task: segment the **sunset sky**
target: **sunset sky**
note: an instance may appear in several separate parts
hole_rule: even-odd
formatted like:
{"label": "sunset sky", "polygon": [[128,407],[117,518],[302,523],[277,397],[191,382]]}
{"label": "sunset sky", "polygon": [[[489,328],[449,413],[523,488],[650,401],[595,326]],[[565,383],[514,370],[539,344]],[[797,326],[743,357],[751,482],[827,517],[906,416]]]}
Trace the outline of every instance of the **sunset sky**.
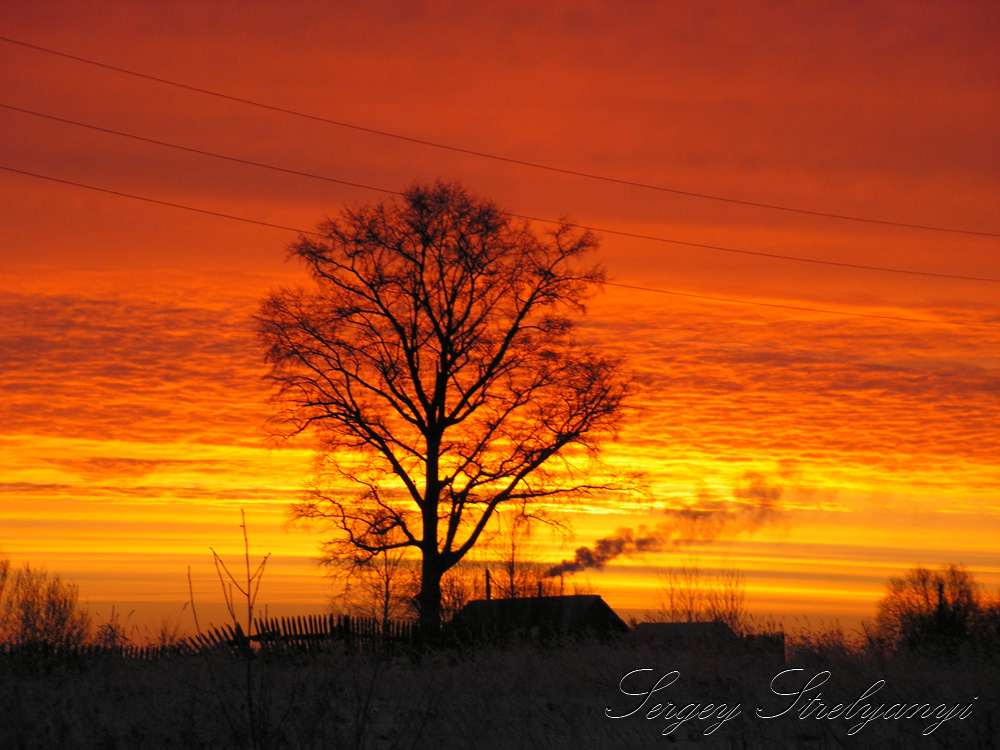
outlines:
{"label": "sunset sky", "polygon": [[[251,317],[269,289],[304,281],[303,269],[285,259],[289,242],[347,204],[383,199],[391,192],[419,181],[455,180],[516,214],[601,228],[599,258],[612,282],[580,321],[580,336],[625,355],[644,385],[635,412],[606,457],[647,473],[651,497],[625,504],[613,497],[567,508],[573,540],[539,539],[538,559],[554,563],[622,528],[655,527],[679,507],[745,498],[755,482],[781,496],[766,523],[737,525],[715,542],[620,559],[582,577],[622,613],[657,606],[658,570],[671,565],[736,566],[747,576],[748,605],[755,614],[855,622],[872,613],[886,578],[918,564],[963,563],[995,593],[1000,582],[1000,4],[909,2],[838,3],[370,3],[12,2],[0,7],[0,551],[76,581],[93,611],[135,610],[137,622],[179,616],[191,567],[195,597],[208,608],[220,599],[209,546],[233,562],[242,549],[238,513],[245,508],[254,554],[272,553],[260,599],[275,611],[322,612],[331,588],[315,564],[321,533],[285,525],[287,508],[308,478],[311,454],[306,441],[276,448],[266,440],[267,390]],[[99,192],[54,179],[286,227],[269,227]],[[317,179],[168,147],[152,140],[327,178]]]}

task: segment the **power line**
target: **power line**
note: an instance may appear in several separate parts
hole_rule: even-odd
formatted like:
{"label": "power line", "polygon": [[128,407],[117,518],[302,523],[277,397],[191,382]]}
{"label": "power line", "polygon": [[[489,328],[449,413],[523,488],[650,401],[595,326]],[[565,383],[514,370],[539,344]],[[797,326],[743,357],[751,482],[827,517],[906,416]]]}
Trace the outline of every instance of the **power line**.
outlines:
{"label": "power line", "polygon": [[[712,301],[777,308],[826,314],[917,323],[987,328],[1000,328],[1000,324],[981,323],[859,313],[827,309],[759,302],[714,296],[680,292],[611,282],[604,282],[609,286]],[[0,165],[1,170],[119,197],[123,197],[158,205],[231,220],[302,234],[323,237],[322,233],[210,210],[114,190],[10,167],[5,165]]]}
{"label": "power line", "polygon": [[[692,242],[651,235],[641,234],[612,229],[506,212],[510,217],[551,224],[562,224],[575,228],[604,234],[701,249],[774,259],[862,270],[979,282],[1000,283],[1000,278],[964,275],[844,262],[740,249],[724,246]],[[103,133],[204,156],[307,178],[399,196],[402,192],[345,180],[195,148],[78,121],[6,104],[0,103],[1,108]]]}
{"label": "power line", "polygon": [[272,228],[316,236],[323,236],[322,234],[297,228],[190,206],[100,187],[10,167],[0,164],[0,169],[7,171],[54,182],[120,197],[128,198],[149,203],[242,222]]}
{"label": "power line", "polygon": [[147,74],[3,36],[0,36],[1,41],[120,73],[194,92],[283,114],[414,144],[576,177],[660,192],[751,207],[819,217],[918,230],[1000,238],[1000,233],[979,231],[894,221],[785,206],[679,189],[545,164],[452,145],[355,124],[270,104]]}
{"label": "power line", "polygon": [[204,156],[285,173],[317,180],[399,196],[401,192],[367,185],[313,173],[291,169],[238,157],[208,151],[90,124],[1,103],[1,108],[108,134]]}
{"label": "power line", "polygon": [[1000,283],[1000,278],[971,276],[888,267],[852,263],[770,253],[678,240],[655,236],[565,222],[556,222],[552,220],[515,214],[509,214],[516,218],[549,223],[561,223],[573,228],[629,238],[653,241],[701,249],[714,250],[751,256],[854,269],[959,280]]}

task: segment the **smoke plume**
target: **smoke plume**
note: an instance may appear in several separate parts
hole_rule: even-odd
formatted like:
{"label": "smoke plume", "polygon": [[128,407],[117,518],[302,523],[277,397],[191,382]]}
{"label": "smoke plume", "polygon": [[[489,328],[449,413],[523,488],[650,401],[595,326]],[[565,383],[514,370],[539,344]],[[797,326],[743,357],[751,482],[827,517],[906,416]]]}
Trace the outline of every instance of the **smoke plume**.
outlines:
{"label": "smoke plume", "polygon": [[752,533],[765,525],[776,521],[780,513],[779,502],[782,492],[781,486],[768,484],[764,475],[748,471],[739,486],[734,489],[732,500],[713,499],[704,492],[687,507],[665,509],[667,519],[652,526],[640,526],[636,529],[620,528],[613,535],[600,539],[591,547],[581,547],[576,550],[572,560],[565,560],[549,569],[547,573],[549,577],[576,573],[586,569],[599,569],[618,557],[660,551],[676,546],[713,542],[723,536],[734,536],[741,533]]}

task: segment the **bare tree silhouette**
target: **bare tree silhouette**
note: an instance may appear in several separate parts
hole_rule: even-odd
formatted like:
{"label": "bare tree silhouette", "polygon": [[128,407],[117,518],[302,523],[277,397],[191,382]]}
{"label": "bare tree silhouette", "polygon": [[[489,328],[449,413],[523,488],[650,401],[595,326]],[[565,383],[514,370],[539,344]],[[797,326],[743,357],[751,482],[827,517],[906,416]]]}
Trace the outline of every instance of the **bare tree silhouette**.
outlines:
{"label": "bare tree silhouette", "polygon": [[60,577],[26,564],[15,571],[5,556],[0,555],[0,642],[13,645],[42,644],[53,646],[78,646],[88,641],[91,620],[89,612],[79,603],[77,586],[63,582]]}
{"label": "bare tree silhouette", "polygon": [[981,587],[963,565],[950,564],[933,571],[918,565],[901,576],[888,578],[886,593],[877,604],[876,633],[892,645],[911,649],[937,645],[953,645],[972,637],[983,611]]}
{"label": "bare tree silhouette", "polygon": [[401,198],[350,208],[319,225],[320,238],[300,237],[289,250],[308,265],[314,288],[278,290],[263,302],[257,319],[279,410],[275,418],[279,435],[313,432],[319,447],[314,484],[308,497],[292,507],[297,518],[330,523],[339,532],[327,550],[362,562],[387,550],[408,548],[420,556],[421,576],[417,600],[422,625],[433,630],[440,623],[442,575],[464,557],[478,541],[497,507],[624,486],[608,467],[593,470],[601,440],[614,432],[630,387],[619,360],[584,347],[574,339],[568,313],[584,311],[584,302],[602,284],[603,271],[577,262],[598,243],[593,235],[563,225],[542,235],[456,184],[438,184],[408,188]]}
{"label": "bare tree silhouette", "polygon": [[724,622],[734,633],[744,633],[749,617],[745,605],[746,579],[742,572],[734,567],[721,568],[716,575],[711,575],[703,571],[695,562],[681,566],[668,568],[659,574],[661,586],[659,610],[649,614],[651,621],[676,622]]}
{"label": "bare tree silhouette", "polygon": [[338,556],[335,544],[334,549],[321,560],[328,568],[332,578],[337,579],[343,584],[341,592],[331,598],[331,602],[336,610],[344,610],[349,613],[378,620],[385,629],[390,621],[409,618],[414,597],[417,592],[416,571],[406,557],[406,549],[402,547],[383,551],[361,560]]}
{"label": "bare tree silhouette", "polygon": [[490,542],[492,563],[489,567],[493,575],[493,587],[492,596],[496,598],[515,598],[558,594],[561,582],[547,575],[548,567],[537,560],[537,551],[533,542],[534,520],[532,516],[514,511],[496,514],[497,530]]}

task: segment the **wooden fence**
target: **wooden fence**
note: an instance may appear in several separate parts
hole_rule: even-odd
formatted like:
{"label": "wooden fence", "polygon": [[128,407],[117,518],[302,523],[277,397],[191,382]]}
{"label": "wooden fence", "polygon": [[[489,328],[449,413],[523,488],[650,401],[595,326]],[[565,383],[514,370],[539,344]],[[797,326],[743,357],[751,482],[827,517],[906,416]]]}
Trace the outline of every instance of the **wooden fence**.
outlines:
{"label": "wooden fence", "polygon": [[116,645],[31,643],[14,645],[0,643],[0,664],[12,665],[37,663],[47,661],[70,661],[106,657],[146,660],[229,650],[248,653],[313,652],[343,649],[354,652],[389,654],[411,653],[423,643],[416,623],[390,621],[385,625],[373,618],[360,618],[343,615],[314,615],[308,616],[254,619],[252,634],[248,637],[238,623],[212,627],[170,646],[121,644]]}
{"label": "wooden fence", "polygon": [[415,623],[391,621],[384,624],[373,618],[361,618],[344,615],[313,615],[305,616],[255,619],[252,633],[248,638],[239,625],[225,625],[194,636],[188,640],[198,650],[223,647],[235,647],[257,651],[320,651],[344,647],[352,651],[398,653],[420,646],[419,629]]}

